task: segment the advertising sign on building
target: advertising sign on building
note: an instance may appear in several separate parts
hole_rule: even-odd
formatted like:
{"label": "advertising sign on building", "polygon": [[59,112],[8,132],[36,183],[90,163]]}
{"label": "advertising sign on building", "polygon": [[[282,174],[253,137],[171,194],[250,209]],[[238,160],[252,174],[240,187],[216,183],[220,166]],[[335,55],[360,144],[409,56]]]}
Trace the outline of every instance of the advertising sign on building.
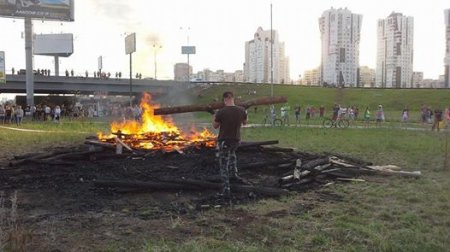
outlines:
{"label": "advertising sign on building", "polygon": [[0,51],[0,84],[6,84],[6,79],[5,62],[5,53],[2,51]]}
{"label": "advertising sign on building", "polygon": [[182,54],[195,54],[196,52],[196,47],[194,46],[182,46]]}
{"label": "advertising sign on building", "polygon": [[126,54],[130,54],[136,51],[136,34],[134,33],[131,34],[125,37],[125,50]]}
{"label": "advertising sign on building", "polygon": [[34,46],[33,45],[34,50],[33,51],[34,55],[56,56],[67,57],[71,55],[74,51],[73,44],[73,34],[69,33],[61,34],[39,34],[35,35],[33,42]]}
{"label": "advertising sign on building", "polygon": [[74,21],[74,0],[0,0],[0,16],[13,17],[15,18],[20,17],[43,19],[55,20],[62,21]]}

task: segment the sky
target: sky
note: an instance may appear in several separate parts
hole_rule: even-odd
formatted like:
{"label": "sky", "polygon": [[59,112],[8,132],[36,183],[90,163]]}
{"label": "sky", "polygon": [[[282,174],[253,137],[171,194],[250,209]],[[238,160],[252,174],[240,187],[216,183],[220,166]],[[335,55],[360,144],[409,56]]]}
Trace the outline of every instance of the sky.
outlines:
{"label": "sky", "polygon": [[[135,32],[137,39],[136,51],[133,55],[133,72],[140,72],[145,77],[155,77],[155,61],[157,66],[157,79],[173,79],[173,68],[175,63],[188,61],[186,55],[181,55],[181,46],[187,45],[196,46],[196,54],[190,56],[190,63],[195,73],[206,68],[214,71],[223,70],[230,72],[243,69],[246,41],[252,40],[257,28],[270,29],[270,4],[273,4],[272,19],[273,29],[279,31],[280,42],[285,42],[286,54],[290,59],[290,73],[292,79],[297,80],[304,71],[319,66],[321,54],[318,19],[324,11],[331,8],[348,8],[351,12],[363,15],[360,48],[360,65],[375,68],[376,64],[377,32],[377,20],[385,18],[394,11],[414,18],[414,71],[424,72],[424,78],[437,79],[444,71],[443,62],[445,51],[445,38],[444,9],[450,8],[450,0],[316,0],[312,1],[288,0],[189,0],[75,0],[75,22],[68,22],[33,20],[33,31],[37,34],[60,33],[74,33],[74,52],[69,58],[60,58],[60,75],[66,70],[73,70],[79,75],[83,75],[87,69],[91,75],[98,65],[97,57],[102,56],[104,71],[113,73],[121,71],[125,77],[129,71],[129,56],[125,54],[125,35]],[[24,19],[0,18],[0,51],[6,51],[6,72],[10,73],[13,66],[16,70],[25,68],[25,56],[23,35]],[[41,68],[54,70],[52,57],[42,56],[34,56],[34,69]]]}

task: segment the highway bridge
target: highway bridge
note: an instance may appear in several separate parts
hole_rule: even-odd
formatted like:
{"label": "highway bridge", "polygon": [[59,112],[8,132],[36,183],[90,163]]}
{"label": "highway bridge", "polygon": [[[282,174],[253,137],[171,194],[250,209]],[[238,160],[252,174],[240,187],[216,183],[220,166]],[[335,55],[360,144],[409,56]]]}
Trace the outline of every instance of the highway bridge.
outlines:
{"label": "highway bridge", "polygon": [[[129,95],[130,91],[130,79],[118,79],[114,78],[104,79],[85,77],[48,76],[36,75],[34,77],[34,93],[39,94],[94,94],[99,93],[111,95]],[[171,90],[177,88],[185,88],[188,86],[186,82],[180,82],[169,80],[139,79],[132,79],[132,93],[135,95],[144,92],[149,92],[155,95],[162,95],[166,94]],[[0,85],[0,93],[26,93],[26,75],[6,75],[6,85]]]}

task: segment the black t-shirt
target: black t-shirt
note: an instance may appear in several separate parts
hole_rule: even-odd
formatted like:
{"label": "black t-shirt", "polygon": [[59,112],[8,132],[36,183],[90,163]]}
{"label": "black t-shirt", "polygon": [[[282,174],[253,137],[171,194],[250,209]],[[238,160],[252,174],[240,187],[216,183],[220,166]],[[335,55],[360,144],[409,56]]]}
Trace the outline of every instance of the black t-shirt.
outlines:
{"label": "black t-shirt", "polygon": [[216,122],[220,123],[220,127],[218,139],[220,141],[226,141],[232,143],[236,143],[240,141],[240,128],[243,122],[247,119],[247,115],[243,107],[235,106],[226,106],[221,109],[216,113],[215,118]]}

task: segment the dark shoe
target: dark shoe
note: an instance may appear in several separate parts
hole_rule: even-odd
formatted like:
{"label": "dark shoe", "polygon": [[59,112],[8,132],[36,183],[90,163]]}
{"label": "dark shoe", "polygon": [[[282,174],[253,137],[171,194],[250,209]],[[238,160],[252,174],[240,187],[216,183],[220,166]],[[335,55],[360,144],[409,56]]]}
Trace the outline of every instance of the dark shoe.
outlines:
{"label": "dark shoe", "polygon": [[229,200],[231,197],[231,193],[229,189],[227,190],[228,189],[223,189],[222,192],[216,194],[216,197],[221,199],[224,200]]}

